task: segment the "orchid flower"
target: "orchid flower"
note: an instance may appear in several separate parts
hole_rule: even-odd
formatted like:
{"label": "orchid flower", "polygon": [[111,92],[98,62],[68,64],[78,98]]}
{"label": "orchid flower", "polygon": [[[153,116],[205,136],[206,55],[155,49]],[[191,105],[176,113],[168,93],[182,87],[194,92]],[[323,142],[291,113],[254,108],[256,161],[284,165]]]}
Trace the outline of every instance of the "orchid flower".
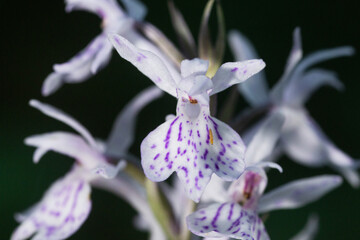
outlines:
{"label": "orchid flower", "polygon": [[[125,156],[129,146],[132,142],[134,131],[134,123],[138,112],[148,103],[161,95],[161,91],[155,87],[152,87],[139,94],[124,110],[115,123],[114,128],[108,142],[109,147],[103,146],[96,141],[87,129],[76,120],[65,113],[51,106],[35,100],[30,100],[30,105],[36,108],[45,114],[66,124],[75,130],[81,135],[65,132],[55,132],[32,136],[25,139],[25,144],[37,147],[33,159],[36,164],[46,152],[52,150],[68,156],[74,158],[77,162],[69,173],[63,178],[54,183],[45,194],[42,200],[26,213],[20,216],[21,224],[14,232],[12,236],[12,240],[18,240],[25,239],[35,234],[34,239],[63,239],[68,237],[78,230],[89,215],[91,208],[90,194],[91,190],[90,184],[94,181],[98,181],[102,177],[108,179],[114,178],[118,173],[126,165],[124,161],[119,161],[116,167],[109,163],[104,153],[105,149],[113,153]],[[120,146],[117,152],[111,151],[116,141]],[[121,134],[125,140],[119,139],[119,134]],[[141,214],[145,211],[141,209]]]}
{"label": "orchid flower", "polygon": [[[142,20],[146,14],[146,7],[136,0],[121,0],[127,9],[128,15],[120,6],[116,0],[66,0],[66,11],[70,12],[74,10],[84,10],[98,15],[102,20],[102,32],[96,37],[81,51],[75,56],[65,63],[54,65],[54,72],[49,75],[45,80],[42,87],[42,94],[45,96],[51,95],[61,87],[65,83],[79,83],[86,80],[108,64],[112,55],[112,46],[107,38],[107,34],[112,33],[117,33],[127,38],[137,46],[156,52],[163,58],[166,59],[157,48],[143,37],[134,29],[134,20]],[[170,64],[167,65],[172,72],[176,69]]]}
{"label": "orchid flower", "polygon": [[[342,47],[326,50],[319,51],[308,56],[302,60],[302,52],[300,31],[297,27],[294,32],[293,41],[293,47],[289,56],[284,73],[279,82],[273,88],[270,93],[267,88],[265,75],[256,75],[256,81],[248,81],[241,85],[240,91],[253,107],[269,104],[271,107],[271,114],[278,112],[282,113],[285,117],[285,122],[282,133],[281,140],[281,149],[293,159],[301,164],[312,167],[317,167],[327,165],[339,172],[354,186],[359,186],[360,182],[359,176],[355,169],[358,165],[352,158],[342,151],[323,133],[321,129],[311,117],[305,108],[304,103],[315,90],[323,85],[328,85],[340,90],[344,87],[333,72],[319,68],[309,69],[311,66],[326,60],[338,57],[349,56],[354,53],[354,49],[350,47]],[[254,48],[248,40],[238,32],[233,31],[229,36],[229,40],[237,60],[246,60],[257,56]]]}
{"label": "orchid flower", "polygon": [[251,60],[243,62],[226,63],[222,65],[212,79],[206,76],[209,63],[201,59],[185,60],[181,62],[181,81],[174,79],[161,59],[152,52],[137,48],[124,38],[115,34],[109,37],[120,56],[129,61],[148,77],[160,88],[178,99],[176,117],[165,122],[147,136],[141,144],[141,153],[142,165],[146,176],[151,180],[156,182],[166,180],[175,170],[185,186],[188,195],[193,201],[198,201],[213,172],[225,180],[230,181],[237,179],[244,170],[243,158],[245,147],[239,135],[226,124],[210,116],[209,103],[209,97],[233,85],[244,81],[264,68],[265,64],[262,60]]}
{"label": "orchid flower", "polygon": [[[201,200],[219,202],[200,209],[187,217],[187,221],[188,227],[194,234],[208,238],[219,237],[233,238],[247,240],[253,239],[260,240],[270,239],[262,222],[258,215],[276,209],[287,209],[300,207],[319,198],[329,191],[338,186],[342,181],[341,177],[328,175],[299,180],[285,185],[274,190],[262,196],[267,184],[267,177],[265,172],[262,167],[267,166],[265,161],[271,154],[280,135],[282,125],[284,121],[283,115],[275,114],[263,123],[249,144],[245,158],[245,162],[248,167],[238,180],[232,183],[227,189],[227,194],[224,194],[224,184],[219,184],[218,179],[215,179],[217,185],[208,185],[207,191],[212,191],[219,194],[222,193],[221,198],[217,197],[212,199],[208,197]],[[272,167],[277,167],[279,171],[283,170],[278,166],[269,165]]]}
{"label": "orchid flower", "polygon": [[273,210],[282,209],[291,209],[300,207],[316,200],[331,190],[340,185],[342,181],[341,177],[334,175],[324,175],[295,181],[271,191],[263,196],[262,195],[267,184],[267,178],[265,172],[260,168],[249,169],[236,181],[229,187],[226,203],[216,203],[195,212],[187,217],[188,227],[194,234],[205,237],[229,237],[238,239],[249,240],[251,239],[260,240],[270,239],[262,222],[258,214],[265,213]]}

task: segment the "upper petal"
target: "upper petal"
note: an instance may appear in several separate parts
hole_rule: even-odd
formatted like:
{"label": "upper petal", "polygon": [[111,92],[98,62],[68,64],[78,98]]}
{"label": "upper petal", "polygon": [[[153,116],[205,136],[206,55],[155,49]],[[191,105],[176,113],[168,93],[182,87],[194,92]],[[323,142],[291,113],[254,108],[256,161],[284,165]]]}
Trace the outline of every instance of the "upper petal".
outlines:
{"label": "upper petal", "polygon": [[289,209],[301,207],[309,203],[317,200],[324,195],[335,188],[339,186],[342,182],[342,178],[338,176],[334,175],[324,175],[315,177],[298,180],[288,183],[283,186],[271,191],[267,193],[260,199],[258,208],[258,212],[261,213],[267,212],[278,209]]}
{"label": "upper petal", "polygon": [[181,74],[182,78],[186,78],[190,76],[191,75],[205,75],[208,69],[209,65],[209,61],[196,58],[195,59],[189,60],[183,60],[181,63]]}
{"label": "upper petal", "polygon": [[235,203],[225,203],[221,204],[214,204],[195,212],[187,217],[187,222],[189,230],[195,234],[204,237],[221,237],[225,236],[237,239],[248,240],[268,240],[270,239],[261,220],[254,211],[250,211],[242,209],[241,206]]}
{"label": "upper petal", "polygon": [[211,90],[211,95],[215,94],[222,91],[235,84],[237,84],[246,80],[263,69],[265,65],[264,61],[260,59],[258,60],[250,60],[239,62],[229,62],[222,65],[220,67],[212,79],[214,86],[212,92]]}
{"label": "upper petal", "polygon": [[[248,102],[253,106],[257,106],[262,105],[268,102],[269,92],[264,71],[262,71],[248,79],[250,80],[238,85],[238,88]],[[233,30],[229,32],[228,38],[229,44],[234,55],[236,61],[243,61],[253,59],[257,59],[258,55],[252,43],[243,35],[239,31]]]}
{"label": "upper petal", "polygon": [[162,95],[162,91],[154,86],[144,90],[138,94],[135,98],[131,100],[119,114],[116,119],[113,126],[109,137],[107,141],[105,153],[110,156],[119,158],[123,156],[128,150],[128,149],[133,142],[135,134],[135,130],[136,118],[140,111],[149,103]]}
{"label": "upper petal", "polygon": [[161,89],[176,97],[177,97],[176,86],[175,82],[166,66],[159,57],[152,52],[140,49],[131,44],[128,40],[118,35],[114,34],[109,34],[109,38],[115,48],[121,57],[133,64],[136,68],[149,78]]}
{"label": "upper petal", "polygon": [[89,184],[71,172],[64,178],[57,181],[51,186],[37,206],[28,216],[14,232],[11,238],[13,240],[22,240],[34,234],[36,235],[32,239],[47,239],[58,240],[67,238],[77,231],[87,218],[91,209],[90,195],[91,189]]}
{"label": "upper petal", "polygon": [[210,177],[213,172],[225,180],[229,181],[237,179],[243,171],[245,166],[243,160],[245,147],[239,135],[227,125],[214,118],[209,117],[205,113],[201,113],[197,120],[193,120],[189,119],[184,116],[179,116],[174,119],[169,120],[150,133],[142,142],[141,147],[142,165],[146,176],[153,181],[162,181],[168,178],[173,171],[176,171],[180,179],[184,184],[189,197],[195,201],[199,201],[201,195],[209,181]]}

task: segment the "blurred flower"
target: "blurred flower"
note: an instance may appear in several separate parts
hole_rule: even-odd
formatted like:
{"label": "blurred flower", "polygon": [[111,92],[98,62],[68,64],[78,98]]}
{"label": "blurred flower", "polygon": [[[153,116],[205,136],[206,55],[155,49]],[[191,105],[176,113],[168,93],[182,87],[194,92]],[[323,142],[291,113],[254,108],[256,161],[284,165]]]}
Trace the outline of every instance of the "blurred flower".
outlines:
{"label": "blurred flower", "polygon": [[225,236],[233,238],[247,240],[254,239],[258,240],[263,239],[270,239],[261,220],[258,215],[259,214],[279,209],[288,209],[297,208],[314,201],[341,184],[342,180],[339,176],[333,175],[324,175],[295,181],[271,191],[263,196],[261,196],[267,184],[267,178],[265,172],[260,168],[249,169],[236,181],[229,187],[226,203],[217,203],[201,209],[190,215],[187,219],[188,227],[194,234],[205,237],[220,237]]}
{"label": "blurred flower", "polygon": [[[266,79],[263,73],[255,76],[252,79],[239,86],[239,90],[250,104],[254,107],[269,105],[271,109],[270,114],[281,112],[285,117],[285,122],[282,133],[281,140],[281,149],[293,159],[301,164],[312,167],[315,167],[327,165],[339,172],[354,186],[359,186],[360,182],[358,174],[355,169],[360,165],[341,150],[323,133],[321,129],[311,117],[305,108],[304,103],[315,90],[323,85],[328,85],[340,90],[344,87],[333,72],[318,68],[308,69],[313,65],[332,58],[352,55],[355,51],[350,47],[342,47],[315,52],[302,60],[302,49],[301,45],[300,29],[296,28],[294,32],[293,46],[283,75],[269,93],[266,83]],[[257,57],[254,48],[248,40],[238,32],[233,31],[229,36],[229,40],[237,60],[244,60]]]}
{"label": "blurred flower", "polygon": [[173,78],[160,58],[151,52],[137,48],[120,36],[111,34],[110,39],[121,56],[130,62],[149,78],[161,89],[178,98],[177,111],[176,117],[167,121],[149,134],[142,142],[141,149],[142,165],[146,176],[153,181],[162,181],[166,179],[175,171],[185,186],[188,195],[193,201],[198,201],[213,172],[225,180],[230,181],[237,179],[244,170],[243,156],[245,148],[239,135],[226,124],[210,116],[209,103],[209,97],[233,85],[244,81],[264,68],[266,64],[261,60],[251,60],[242,62],[226,63],[221,66],[212,79],[205,76],[208,69],[208,61],[197,59],[181,61],[181,80],[177,81]]}
{"label": "blurred flower", "polygon": [[[36,233],[33,239],[64,239],[76,232],[87,218],[91,209],[91,204],[90,195],[91,189],[90,185],[93,181],[100,182],[99,175],[105,178],[110,179],[115,177],[121,169],[125,167],[125,162],[121,160],[116,165],[110,164],[104,153],[105,148],[114,156],[119,155],[125,157],[133,138],[135,120],[138,113],[148,103],[161,95],[161,91],[154,86],[142,92],[131,102],[127,105],[116,121],[111,135],[108,142],[107,146],[95,141],[90,132],[75,119],[63,112],[49,105],[47,105],[35,100],[30,100],[30,105],[38,109],[47,115],[65,123],[78,132],[80,136],[72,133],[62,132],[55,132],[32,136],[25,139],[25,144],[37,147],[33,159],[36,164],[47,151],[52,150],[74,158],[77,162],[66,176],[53,184],[45,194],[42,200],[24,214],[20,214],[18,218],[22,224],[15,230],[12,236],[12,240],[16,240],[25,239]],[[119,148],[117,151],[111,150],[114,148],[115,142],[119,144]],[[144,210],[140,208],[140,213],[144,214]],[[139,197],[135,195],[128,195],[137,198]],[[118,135],[122,134],[122,139]]]}

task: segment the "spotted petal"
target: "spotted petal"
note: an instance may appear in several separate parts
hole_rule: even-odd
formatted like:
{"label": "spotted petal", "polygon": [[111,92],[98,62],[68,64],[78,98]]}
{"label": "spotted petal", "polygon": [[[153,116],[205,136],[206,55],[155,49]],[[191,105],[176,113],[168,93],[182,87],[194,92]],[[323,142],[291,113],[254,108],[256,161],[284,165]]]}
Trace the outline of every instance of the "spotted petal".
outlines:
{"label": "spotted petal", "polygon": [[69,174],[65,178],[61,179],[54,183],[46,193],[41,201],[23,221],[13,234],[10,240],[19,240],[26,239],[34,234],[33,240],[49,239],[58,240],[67,238],[77,231],[87,218],[91,209],[90,195],[91,189],[89,184],[80,178],[76,178],[73,174]]}
{"label": "spotted petal", "polygon": [[109,38],[111,42],[121,57],[133,64],[142,73],[149,78],[161,89],[176,97],[177,96],[176,89],[176,85],[174,79],[166,66],[160,58],[152,52],[140,49],[131,44],[128,40],[118,35],[114,34],[109,34]]}
{"label": "spotted petal", "polygon": [[203,112],[196,120],[189,119],[184,116],[179,116],[164,123],[149,134],[143,141],[141,145],[141,151],[142,165],[146,176],[153,181],[162,181],[166,179],[175,171],[182,182],[185,186],[186,192],[191,199],[198,202],[201,195],[209,181],[213,172],[226,181],[231,181],[237,179],[243,171],[245,166],[243,160],[245,147],[239,135],[227,125],[216,119],[208,116]]}
{"label": "spotted petal", "polygon": [[241,83],[262,70],[265,66],[264,60],[258,59],[260,60],[254,59],[246,61],[238,62],[229,62],[222,65],[220,67],[213,78],[212,77],[214,87],[211,93],[211,95],[215,94],[222,91],[235,84]]}
{"label": "spotted petal", "polygon": [[309,203],[317,200],[324,195],[335,188],[339,186],[342,182],[342,178],[338,176],[334,175],[324,175],[315,177],[298,180],[294,181],[265,194],[259,201],[258,212],[261,213],[268,212],[273,210],[282,209],[289,209],[298,208],[303,206]]}
{"label": "spotted petal", "polygon": [[254,211],[242,209],[241,206],[235,203],[224,203],[222,204],[213,204],[206,208],[197,211],[187,217],[188,228],[195,234],[204,237],[223,237],[225,236],[237,239],[248,240],[266,240],[270,239],[261,220]]}

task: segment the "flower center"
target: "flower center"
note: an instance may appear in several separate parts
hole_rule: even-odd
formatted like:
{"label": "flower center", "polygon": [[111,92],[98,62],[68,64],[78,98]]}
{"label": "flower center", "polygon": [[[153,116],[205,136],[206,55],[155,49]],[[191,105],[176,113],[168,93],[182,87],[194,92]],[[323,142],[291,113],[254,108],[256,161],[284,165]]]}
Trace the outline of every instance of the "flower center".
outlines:
{"label": "flower center", "polygon": [[197,100],[190,97],[189,98],[189,102],[185,103],[185,112],[188,117],[192,119],[194,119],[198,117],[200,113],[201,108],[200,107]]}

